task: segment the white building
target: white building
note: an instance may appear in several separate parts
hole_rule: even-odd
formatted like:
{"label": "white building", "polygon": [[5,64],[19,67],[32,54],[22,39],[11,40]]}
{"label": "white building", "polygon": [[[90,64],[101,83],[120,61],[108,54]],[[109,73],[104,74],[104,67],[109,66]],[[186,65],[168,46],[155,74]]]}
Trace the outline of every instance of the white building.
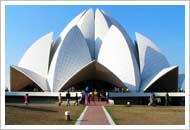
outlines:
{"label": "white building", "polygon": [[155,44],[150,40],[141,34],[136,32],[136,42],[133,42],[123,27],[114,19],[103,11],[98,9],[95,12],[91,9],[84,11],[73,19],[64,29],[55,43],[52,39],[54,33],[49,33],[38,40],[28,49],[17,66],[10,66],[10,81],[11,91],[34,91],[34,89],[38,89],[37,91],[57,92],[61,91],[65,91],[73,87],[89,85],[95,89],[105,88],[99,84],[97,88],[95,84],[99,81],[102,81],[107,83],[109,89],[116,90],[110,87],[123,89],[130,92],[176,92],[178,85],[178,66],[170,66],[166,58]]}

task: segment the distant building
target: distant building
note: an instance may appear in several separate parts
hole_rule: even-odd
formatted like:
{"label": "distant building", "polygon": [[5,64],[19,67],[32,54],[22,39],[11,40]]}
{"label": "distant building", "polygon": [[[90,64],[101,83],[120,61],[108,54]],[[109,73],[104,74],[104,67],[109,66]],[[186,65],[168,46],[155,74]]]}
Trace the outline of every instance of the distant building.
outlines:
{"label": "distant building", "polygon": [[14,65],[10,66],[10,85],[11,91],[48,91],[55,92],[66,91],[72,88],[72,91],[78,91],[82,89],[87,85],[91,86],[93,89],[110,91],[121,90],[125,92],[176,92],[178,87],[178,66],[170,66],[165,56],[153,42],[141,34],[136,32],[136,41],[133,42],[123,27],[114,19],[102,10],[98,9],[94,12],[91,8],[83,12],[77,16],[68,24],[55,42],[53,40],[53,33],[49,33],[38,40],[28,49],[17,66]]}

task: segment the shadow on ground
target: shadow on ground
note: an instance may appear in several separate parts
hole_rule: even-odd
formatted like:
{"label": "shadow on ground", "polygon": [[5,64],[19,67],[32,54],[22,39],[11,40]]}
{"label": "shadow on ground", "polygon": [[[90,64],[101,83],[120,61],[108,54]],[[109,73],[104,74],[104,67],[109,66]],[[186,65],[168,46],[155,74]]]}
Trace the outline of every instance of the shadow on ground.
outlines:
{"label": "shadow on ground", "polygon": [[6,105],[9,107],[19,108],[22,109],[34,111],[48,112],[58,112],[54,110],[45,109],[43,108],[44,109],[40,108],[36,108],[28,106],[22,106],[10,105]]}

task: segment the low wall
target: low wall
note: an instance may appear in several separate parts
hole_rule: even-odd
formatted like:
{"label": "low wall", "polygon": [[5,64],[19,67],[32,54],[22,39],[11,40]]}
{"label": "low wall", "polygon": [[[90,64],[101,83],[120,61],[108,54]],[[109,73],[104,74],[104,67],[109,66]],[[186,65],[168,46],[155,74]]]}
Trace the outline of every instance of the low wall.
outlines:
{"label": "low wall", "polygon": [[[35,96],[30,96],[29,99],[30,103],[37,104],[54,104],[58,103],[58,98],[56,97],[49,97]],[[5,98],[5,102],[8,103],[17,103],[21,104],[19,103],[24,103],[24,97],[20,96],[6,96]],[[62,100],[64,102],[66,102],[66,98],[63,97]],[[75,99],[72,97],[71,100],[71,102],[74,102]]]}
{"label": "low wall", "polygon": [[[29,94],[31,103],[47,104],[53,104],[57,103],[58,99],[59,92],[7,92],[5,94],[5,102],[8,103],[23,103],[24,101],[24,95],[27,93]],[[128,100],[132,105],[147,105],[149,101],[149,99],[150,93],[121,93],[109,92],[109,97],[114,100],[114,104],[118,104],[118,105],[122,104],[127,104]],[[170,105],[185,105],[185,93],[168,93],[169,95],[169,101]],[[167,93],[155,93],[156,99],[158,105],[164,105],[165,103],[165,94]],[[65,97],[66,93],[67,92],[61,92],[63,102],[64,101],[66,101]],[[74,98],[76,94],[76,92],[70,92],[71,96],[71,100],[74,100]],[[81,96],[81,92],[77,92],[79,97]]]}
{"label": "low wall", "polygon": [[[25,97],[26,93],[28,93],[30,101],[30,103],[41,104],[54,104],[58,102],[58,97],[60,93],[61,93],[62,99],[62,101],[66,101],[66,94],[67,92],[6,92],[5,95],[5,102],[8,103],[24,103],[24,95]],[[78,94],[78,98],[79,97],[81,96],[81,92],[74,92],[70,92],[71,97],[71,101],[75,99],[76,93]]]}
{"label": "low wall", "polygon": [[[127,102],[130,102],[131,105],[148,105],[149,101],[149,98],[147,97],[115,97],[110,99],[114,100],[114,104],[119,105],[127,104]],[[176,106],[184,106],[185,104],[185,98],[181,97],[170,97],[168,103],[169,101],[169,105]],[[163,97],[156,97],[155,100],[156,104],[159,105],[165,105],[165,98]]]}

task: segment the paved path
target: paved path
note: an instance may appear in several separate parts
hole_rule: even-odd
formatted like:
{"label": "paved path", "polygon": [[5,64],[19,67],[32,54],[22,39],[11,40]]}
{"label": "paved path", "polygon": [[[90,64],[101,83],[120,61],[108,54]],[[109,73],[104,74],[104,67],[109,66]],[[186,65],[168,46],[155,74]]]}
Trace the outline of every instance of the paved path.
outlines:
{"label": "paved path", "polygon": [[85,108],[84,113],[80,114],[83,116],[81,118],[83,119],[79,119],[79,121],[75,124],[86,125],[110,125],[110,119],[106,116],[108,116],[108,112],[106,115],[105,113],[102,106],[108,105],[104,102],[97,102],[93,103],[93,102]]}

